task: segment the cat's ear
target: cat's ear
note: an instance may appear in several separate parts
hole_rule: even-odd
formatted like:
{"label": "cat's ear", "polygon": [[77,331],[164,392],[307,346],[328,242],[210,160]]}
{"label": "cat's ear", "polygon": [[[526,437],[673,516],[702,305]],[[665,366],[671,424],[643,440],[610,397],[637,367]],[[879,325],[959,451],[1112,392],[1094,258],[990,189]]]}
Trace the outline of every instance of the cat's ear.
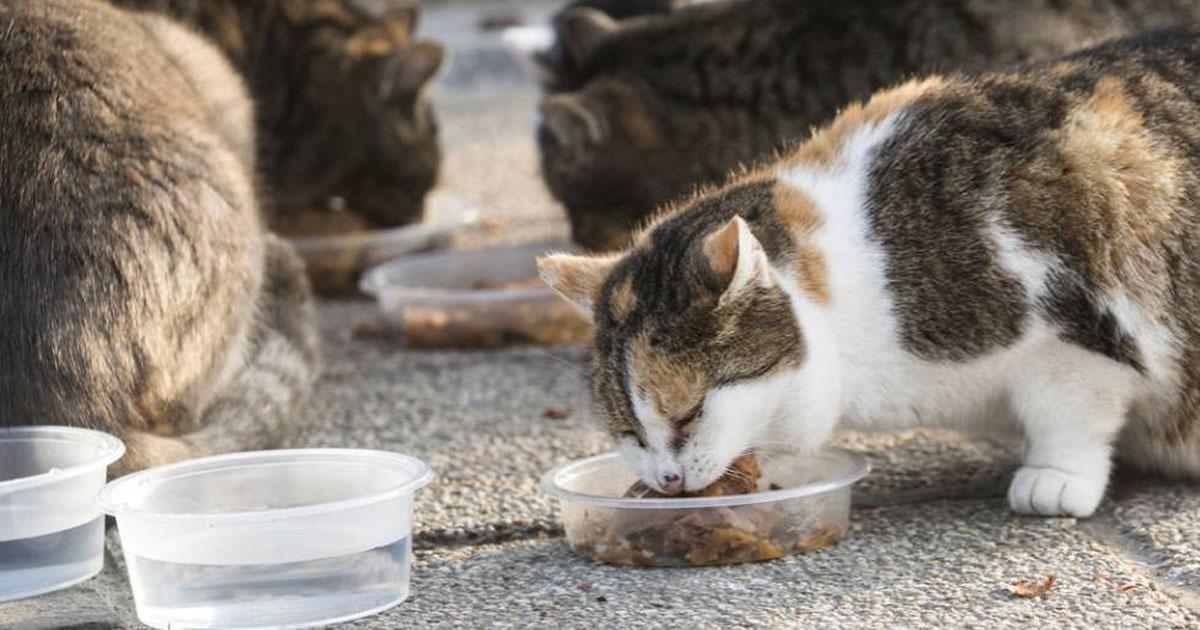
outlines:
{"label": "cat's ear", "polygon": [[590,109],[582,97],[576,94],[564,93],[545,97],[539,107],[542,128],[553,136],[559,146],[577,149],[602,143],[607,138],[607,129],[603,119]]}
{"label": "cat's ear", "polygon": [[558,293],[590,319],[604,283],[619,260],[619,255],[597,256],[583,256],[559,253],[539,257],[537,264],[540,276],[545,284]]}
{"label": "cat's ear", "polygon": [[767,256],[764,249],[747,224],[739,215],[735,217],[704,240],[704,253],[711,268],[717,276],[728,283],[720,299],[720,304],[725,304],[734,299],[749,289],[757,287],[769,287],[774,285]]}
{"label": "cat's ear", "polygon": [[431,41],[421,40],[409,46],[402,51],[397,71],[396,82],[411,91],[415,91],[431,79],[442,67],[445,57],[445,51],[442,45]]}
{"label": "cat's ear", "polygon": [[585,7],[579,7],[571,10],[563,16],[561,24],[564,35],[566,47],[575,63],[582,63],[598,48],[602,41],[620,28],[619,23],[601,11]]}
{"label": "cat's ear", "polygon": [[357,60],[354,75],[362,90],[384,104],[395,101],[411,99],[413,95],[438,72],[444,60],[444,50],[440,44],[423,40],[384,55],[365,56]]}
{"label": "cat's ear", "polygon": [[409,36],[416,31],[420,17],[420,7],[416,5],[403,5],[388,9],[379,18],[391,33],[395,36],[403,35],[405,37]]}

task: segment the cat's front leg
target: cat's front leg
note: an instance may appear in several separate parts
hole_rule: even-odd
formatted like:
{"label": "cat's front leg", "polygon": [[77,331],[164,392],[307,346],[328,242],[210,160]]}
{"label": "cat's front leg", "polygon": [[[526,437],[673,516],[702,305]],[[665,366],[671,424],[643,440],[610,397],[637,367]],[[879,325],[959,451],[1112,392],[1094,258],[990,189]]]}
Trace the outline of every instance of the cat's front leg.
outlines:
{"label": "cat's front leg", "polygon": [[1013,510],[1022,514],[1086,517],[1093,514],[1103,497],[1111,468],[1111,445],[1125,420],[1136,374],[1127,366],[1067,344],[1056,342],[1015,370],[1011,403],[1025,434],[1026,448],[1023,465],[1016,473],[1009,487],[1008,500]]}

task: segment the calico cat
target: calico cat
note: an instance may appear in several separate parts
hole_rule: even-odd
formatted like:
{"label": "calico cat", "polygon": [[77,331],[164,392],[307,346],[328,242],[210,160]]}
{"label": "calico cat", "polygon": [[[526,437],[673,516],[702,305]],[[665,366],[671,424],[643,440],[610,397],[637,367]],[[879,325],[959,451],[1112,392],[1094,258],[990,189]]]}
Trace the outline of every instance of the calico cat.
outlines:
{"label": "calico cat", "polygon": [[251,106],[241,82],[217,49],[163,17],[125,12],[98,0],[0,0],[0,247],[0,424],[66,424],[106,430],[122,438],[129,448],[119,467],[126,471],[208,453],[270,446],[280,439],[310,389],[316,370],[317,344],[312,303],[300,261],[289,245],[263,230],[253,180],[254,139]]}
{"label": "calico cat", "polygon": [[956,70],[972,71],[1067,53],[1086,44],[1152,27],[1174,26],[1200,18],[1200,3],[1181,0],[1010,0],[987,2],[970,0],[738,0],[681,8],[668,15],[645,16],[619,23],[595,11],[580,8],[561,18],[569,50],[575,53],[577,71],[555,77],[542,104],[538,137],[543,175],[551,191],[566,207],[575,240],[590,248],[604,251],[626,245],[632,227],[649,218],[653,209],[704,184],[720,183],[732,168],[764,157],[831,118],[843,105],[920,72]]}
{"label": "calico cat", "polygon": [[544,280],[595,319],[593,390],[614,435],[644,481],[658,490],[699,489],[716,480],[743,451],[807,451],[819,447],[837,426],[888,428],[923,426],[1022,430],[1026,440],[1024,463],[1013,478],[1007,499],[1021,513],[1088,516],[1098,507],[1108,481],[1111,451],[1144,469],[1196,479],[1200,468],[1200,181],[1200,34],[1161,32],[1123,40],[1024,69],[972,77],[933,76],[878,93],[864,104],[850,106],[830,124],[779,158],[676,205],[639,236],[628,252],[594,257],[554,255],[539,261]]}
{"label": "calico cat", "polygon": [[371,227],[397,226],[421,220],[426,195],[436,182],[441,160],[436,121],[423,89],[443,63],[444,51],[438,43],[413,38],[419,13],[415,7],[400,7],[375,16],[352,0],[114,0],[118,5],[168,14],[211,38],[245,78],[258,109],[259,163],[272,204],[272,226],[287,232],[303,232],[313,210],[348,211]]}

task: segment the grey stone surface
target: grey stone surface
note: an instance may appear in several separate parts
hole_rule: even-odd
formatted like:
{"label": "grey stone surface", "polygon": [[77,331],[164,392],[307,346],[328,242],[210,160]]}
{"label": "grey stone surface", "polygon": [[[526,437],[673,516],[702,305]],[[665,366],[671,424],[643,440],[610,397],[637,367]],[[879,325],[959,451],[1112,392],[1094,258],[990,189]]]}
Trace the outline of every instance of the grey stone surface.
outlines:
{"label": "grey stone surface", "polygon": [[[364,628],[419,626],[703,627],[753,625],[835,627],[1195,627],[1200,624],[1200,491],[1193,485],[1122,476],[1097,517],[1088,520],[1020,518],[1007,512],[1002,495],[1016,459],[1010,450],[943,431],[841,435],[836,444],[868,455],[875,472],[857,487],[851,529],[845,541],[826,550],[757,565],[691,570],[643,570],[596,565],[566,549],[551,503],[535,488],[540,474],[559,462],[604,451],[609,445],[590,418],[585,375],[587,349],[581,345],[474,352],[409,350],[383,342],[350,339],[350,328],[373,313],[369,303],[325,302],[320,306],[326,369],[288,445],[372,447],[407,452],[429,461],[438,476],[418,497],[412,598],[391,611],[348,625]],[[492,82],[480,79],[485,73],[459,68],[434,92],[447,150],[441,192],[474,203],[500,229],[463,235],[455,246],[470,247],[493,241],[541,240],[566,234],[562,215],[539,181],[533,135],[535,93],[527,77],[503,73]],[[101,576],[64,592],[0,605],[0,628],[120,628],[137,626],[115,531],[109,530],[109,561]],[[423,27],[456,47],[460,64],[502,53],[494,36],[475,39],[461,32],[474,16],[460,5],[439,3]],[[1016,599],[1006,590],[1013,581],[1052,574],[1060,581],[1044,599]],[[545,418],[549,405],[573,410],[566,420]],[[511,58],[494,64],[520,67]]]}

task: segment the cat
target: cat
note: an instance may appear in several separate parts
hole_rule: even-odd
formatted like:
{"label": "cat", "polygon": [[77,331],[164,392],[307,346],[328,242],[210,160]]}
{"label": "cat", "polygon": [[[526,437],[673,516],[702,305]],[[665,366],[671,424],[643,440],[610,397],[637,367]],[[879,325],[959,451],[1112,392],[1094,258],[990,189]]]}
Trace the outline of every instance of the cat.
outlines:
{"label": "cat", "polygon": [[1173,26],[1200,18],[1200,3],[1177,0],[810,0],[737,0],[676,9],[668,15],[651,15],[620,22],[582,7],[561,18],[566,47],[576,58],[574,74],[560,74],[547,85],[538,132],[542,172],[551,192],[565,205],[574,239],[594,251],[618,249],[627,243],[632,228],[648,219],[654,209],[705,184],[719,183],[735,167],[762,159],[831,118],[841,106],[917,73],[953,70],[974,71],[1060,55],[1090,43],[1151,27]]}
{"label": "cat", "polygon": [[935,426],[969,429],[1019,428],[1025,439],[1024,461],[1011,483],[1007,499],[1016,512],[1085,517],[1097,510],[1109,478],[1112,450],[1140,469],[1195,479],[1200,472],[1200,157],[1200,34],[1177,31],[1141,35],[1021,69],[979,75],[936,75],[902,84],[853,106],[780,157],[676,204],[639,235],[628,251],[604,255],[550,255],[538,261],[543,280],[594,320],[593,392],[610,430],[642,480],[659,491],[698,490],[713,481],[744,451],[805,453],[820,447],[837,426],[882,429]]}
{"label": "cat", "polygon": [[222,55],[207,42],[164,17],[126,12],[98,0],[0,0],[0,180],[0,424],[64,424],[104,430],[121,438],[129,449],[115,470],[120,473],[206,454],[275,445],[287,433],[289,420],[301,408],[317,373],[318,345],[312,301],[302,265],[291,246],[263,229],[254,182],[253,111],[244,87]]}
{"label": "cat", "polygon": [[401,6],[376,15],[347,0],[114,0],[121,6],[166,14],[210,37],[244,76],[257,107],[260,146],[259,165],[269,193],[272,227],[287,233],[305,232],[312,223],[312,212],[350,212],[366,228],[392,227],[422,220],[426,195],[436,185],[441,159],[436,118],[424,91],[443,63],[445,53],[440,43],[412,38],[420,15],[417,7]]}

